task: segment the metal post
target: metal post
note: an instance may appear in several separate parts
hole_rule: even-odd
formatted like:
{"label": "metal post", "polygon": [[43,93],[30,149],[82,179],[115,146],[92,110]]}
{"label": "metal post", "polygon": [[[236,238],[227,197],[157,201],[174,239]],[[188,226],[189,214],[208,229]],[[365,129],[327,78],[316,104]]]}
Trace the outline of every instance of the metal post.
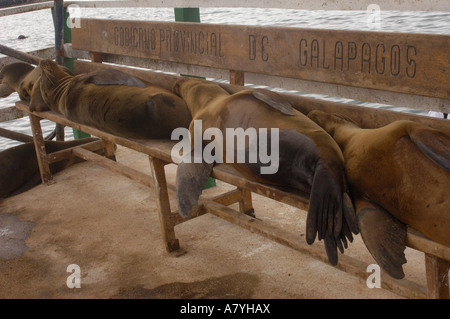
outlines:
{"label": "metal post", "polygon": [[[53,17],[55,32],[55,44],[56,62],[62,66],[64,62],[64,53],[63,49],[64,39],[63,40],[64,34],[64,0],[55,0],[53,10],[52,8],[53,13]],[[64,141],[64,126],[56,123],[56,140],[60,141]]]}

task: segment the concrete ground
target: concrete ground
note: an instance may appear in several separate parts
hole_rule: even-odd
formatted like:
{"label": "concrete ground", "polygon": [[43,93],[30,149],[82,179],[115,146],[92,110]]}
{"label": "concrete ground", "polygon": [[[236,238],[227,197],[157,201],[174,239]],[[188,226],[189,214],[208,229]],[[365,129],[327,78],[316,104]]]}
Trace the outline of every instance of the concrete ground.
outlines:
{"label": "concrete ground", "polygon": [[[344,272],[297,251],[279,244],[219,218],[208,214],[177,226],[175,230],[181,246],[187,253],[178,257],[167,254],[163,248],[156,204],[152,189],[91,163],[84,162],[71,167],[55,176],[56,183],[50,186],[40,185],[28,192],[0,201],[0,298],[262,298],[291,299],[354,298],[395,299],[403,297],[384,289],[368,288],[365,280]],[[302,238],[306,213],[299,210],[259,196],[253,195],[256,215],[266,222],[277,224]],[[404,267],[407,278],[425,286],[423,254],[409,249],[406,253],[408,262]],[[117,151],[117,161],[150,173],[148,157],[120,147]],[[375,263],[358,236],[345,253],[370,263]],[[68,288],[75,283],[72,277],[77,273],[67,267],[74,264],[80,268],[80,288]],[[217,180],[217,186],[205,191],[206,195],[233,188]],[[174,184],[175,166],[166,166],[169,183]],[[170,192],[173,210],[176,206],[174,194]]]}

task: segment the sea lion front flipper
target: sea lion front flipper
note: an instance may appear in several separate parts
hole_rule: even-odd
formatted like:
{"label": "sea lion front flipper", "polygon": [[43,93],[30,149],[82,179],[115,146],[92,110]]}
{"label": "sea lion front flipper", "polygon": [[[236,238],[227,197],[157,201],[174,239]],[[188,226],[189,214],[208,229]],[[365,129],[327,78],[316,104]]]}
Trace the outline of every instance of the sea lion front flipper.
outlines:
{"label": "sea lion front flipper", "polygon": [[207,181],[210,176],[214,163],[209,164],[203,161],[200,163],[195,163],[193,159],[193,155],[189,154],[185,156],[192,157],[188,161],[184,159],[179,165],[178,163],[176,179],[176,190],[178,205],[178,209],[181,216],[185,218],[189,217],[191,209],[198,205],[198,200]]}
{"label": "sea lion front flipper", "polygon": [[415,126],[409,130],[409,135],[412,142],[416,144],[419,149],[428,157],[440,166],[450,172],[450,136],[447,135],[437,130],[425,128],[418,128]]}
{"label": "sea lion front flipper", "polygon": [[292,116],[293,114],[293,108],[291,104],[286,100],[284,99],[278,94],[269,90],[261,89],[255,89],[252,91],[252,95],[256,98],[266,103],[275,109],[286,115]]}
{"label": "sea lion front flipper", "polygon": [[388,273],[392,278],[400,279],[404,277],[402,266],[407,261],[404,252],[406,245],[406,225],[401,222],[381,207],[363,199],[356,200],[358,225],[359,224],[362,238],[367,248],[380,267]]}
{"label": "sea lion front flipper", "polygon": [[328,258],[331,265],[337,265],[338,260],[337,253],[337,244],[335,240],[335,232],[340,233],[342,228],[343,215],[342,202],[342,191],[335,179],[328,169],[319,163],[316,168],[313,180],[306,223],[306,242],[311,245],[315,241],[316,233],[319,240],[324,239],[325,246]]}
{"label": "sea lion front flipper", "polygon": [[98,85],[120,85],[133,86],[141,88],[147,87],[147,85],[141,80],[127,73],[118,70],[112,69],[105,69],[94,73],[81,76],[79,79],[83,80],[87,83],[92,83]]}

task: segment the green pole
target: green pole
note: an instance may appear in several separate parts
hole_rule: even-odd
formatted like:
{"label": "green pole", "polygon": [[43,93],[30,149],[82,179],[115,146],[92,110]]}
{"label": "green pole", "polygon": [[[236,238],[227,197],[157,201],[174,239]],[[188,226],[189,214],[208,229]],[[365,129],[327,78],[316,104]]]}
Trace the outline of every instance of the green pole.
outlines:
{"label": "green pole", "polygon": [[[200,23],[200,12],[199,8],[174,8],[175,17],[175,21],[180,22],[195,22]],[[216,186],[216,182],[215,179],[210,177],[207,181],[203,189],[207,189]],[[184,75],[182,76],[188,76],[195,77],[197,76],[189,75]]]}
{"label": "green pole", "polygon": [[[64,43],[70,43],[72,42],[71,37],[71,29],[68,24],[69,18],[70,20],[70,15],[69,11],[67,7],[64,7]],[[73,129],[73,133],[74,139],[81,139],[83,138],[90,137],[90,135],[81,131]],[[66,67],[73,72],[74,70],[73,66],[73,62],[76,58],[64,58],[64,66]]]}

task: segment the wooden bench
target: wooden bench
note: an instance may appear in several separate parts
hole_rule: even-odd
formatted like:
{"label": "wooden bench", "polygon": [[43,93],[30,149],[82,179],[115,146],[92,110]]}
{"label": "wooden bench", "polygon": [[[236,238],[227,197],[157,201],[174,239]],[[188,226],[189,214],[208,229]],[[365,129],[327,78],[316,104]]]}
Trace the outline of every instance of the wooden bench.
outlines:
{"label": "wooden bench", "polygon": [[[440,72],[443,65],[425,61],[427,52],[437,59],[445,54],[440,48],[449,46],[435,44],[449,43],[450,37],[433,35],[409,35],[368,32],[321,31],[290,28],[246,27],[183,23],[98,20],[82,19],[81,28],[72,30],[72,45],[65,45],[65,56],[72,58],[88,58],[92,61],[74,60],[74,71],[78,74],[111,67],[119,69],[169,89],[178,76],[128,67],[134,66],[207,76],[217,75],[221,78],[228,73],[230,84],[221,84],[230,94],[242,90],[247,77],[253,79],[252,83],[283,87],[285,82],[288,89],[307,83],[309,87],[316,84],[338,91],[352,92],[350,98],[357,94],[370,100],[376,95],[380,99],[389,98],[403,104],[418,100],[430,109],[448,111],[449,101],[448,74]],[[170,208],[169,191],[164,170],[165,165],[172,163],[170,152],[175,142],[162,140],[133,140],[121,138],[69,120],[52,112],[30,112],[27,105],[18,102],[15,107],[29,115],[43,183],[52,183],[52,178],[48,166],[53,161],[70,155],[92,161],[152,187],[157,199],[162,232],[166,251],[173,253],[180,252],[180,246],[175,234],[175,226],[206,213],[213,214],[326,262],[325,251],[316,245],[310,246],[295,236],[246,214],[252,207],[252,192],[304,210],[308,208],[308,194],[284,192],[278,189],[246,180],[225,165],[218,165],[213,169],[212,177],[235,186],[233,191],[202,201],[186,221]],[[40,126],[40,119],[46,119],[101,138],[106,141],[111,154],[114,143],[148,155],[152,177],[79,147],[55,155],[46,153]],[[448,272],[450,265],[450,248],[431,241],[412,229],[408,229],[407,246],[425,253],[427,289],[406,279],[399,280],[383,277],[382,286],[404,296],[415,298],[449,298]],[[378,127],[399,119],[411,119],[450,132],[450,122],[415,115],[322,100],[291,94],[284,94],[297,109],[305,113],[313,109],[345,113],[365,128]],[[335,51],[344,49],[390,53],[390,59],[402,59],[399,66],[389,65],[385,58],[384,72],[371,56],[346,55],[335,57]],[[367,264],[344,254],[339,256],[337,268],[367,279]],[[239,212],[227,206],[239,202]],[[353,65],[354,60],[358,56],[360,61]],[[107,65],[101,62],[110,62],[116,65]]]}

